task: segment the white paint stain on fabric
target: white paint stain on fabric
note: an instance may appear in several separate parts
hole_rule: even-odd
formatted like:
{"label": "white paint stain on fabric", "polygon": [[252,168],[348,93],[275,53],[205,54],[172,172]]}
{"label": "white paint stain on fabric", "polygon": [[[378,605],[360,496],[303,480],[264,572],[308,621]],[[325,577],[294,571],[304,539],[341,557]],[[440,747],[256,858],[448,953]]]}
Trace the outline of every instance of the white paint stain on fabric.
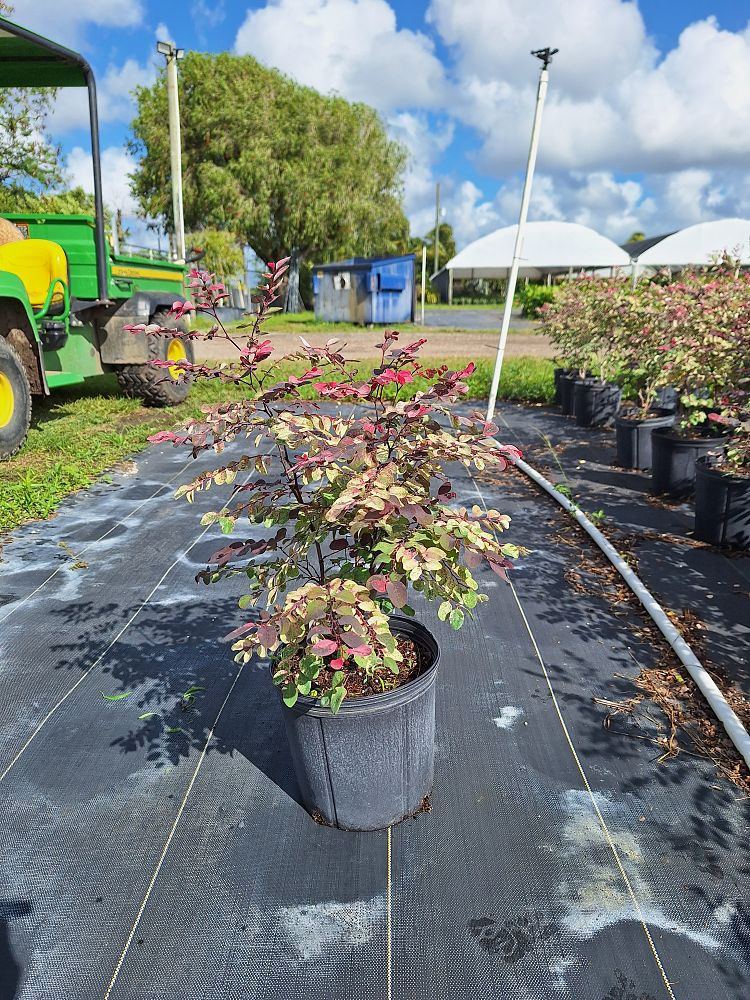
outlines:
{"label": "white paint stain on fabric", "polygon": [[515,706],[504,706],[501,710],[499,716],[492,719],[497,728],[506,730],[511,728],[514,724],[523,714],[523,710]]}
{"label": "white paint stain on fabric", "polygon": [[344,903],[335,901],[306,905],[300,905],[281,908],[279,914],[281,927],[290,945],[300,958],[306,960],[319,958],[333,949],[344,947],[362,947],[369,944],[376,934],[380,934],[385,916],[385,896],[381,894],[367,900]]}
{"label": "white paint stain on fabric", "polygon": [[714,917],[719,924],[726,925],[730,923],[737,913],[737,902],[727,901],[714,910]]}
{"label": "white paint stain on fabric", "polygon": [[564,853],[576,858],[577,870],[582,871],[582,879],[572,884],[567,882],[560,885],[560,896],[567,909],[562,922],[577,938],[590,939],[607,927],[622,922],[639,920],[640,916],[613,856],[611,844],[615,847],[647,925],[682,936],[709,950],[719,949],[719,943],[713,935],[690,927],[666,912],[654,899],[654,892],[641,873],[641,865],[644,860],[638,841],[631,831],[622,828],[625,811],[622,805],[615,803],[604,794],[592,793],[607,826],[606,833],[593,807],[589,793],[583,790],[570,790],[564,794],[565,823],[563,827]]}

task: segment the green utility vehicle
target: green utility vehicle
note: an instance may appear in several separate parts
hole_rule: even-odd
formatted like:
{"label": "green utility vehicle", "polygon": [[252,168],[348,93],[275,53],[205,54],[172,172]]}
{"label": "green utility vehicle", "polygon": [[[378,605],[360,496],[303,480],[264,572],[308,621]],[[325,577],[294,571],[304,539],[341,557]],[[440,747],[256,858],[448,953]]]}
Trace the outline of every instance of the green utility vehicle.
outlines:
{"label": "green utility vehicle", "polygon": [[[21,447],[30,426],[32,396],[46,396],[59,387],[74,385],[107,371],[114,371],[125,394],[142,398],[148,405],[167,406],[183,401],[189,392],[189,379],[180,378],[179,360],[194,360],[189,339],[153,337],[127,332],[125,326],[153,322],[185,329],[169,321],[168,311],[173,302],[184,299],[185,265],[165,260],[117,253],[108,245],[105,231],[95,79],[90,67],[81,56],[0,17],[0,87],[86,87],[88,91],[94,183],[95,215],[9,214],[3,215],[19,232],[7,227],[13,241],[0,245],[0,460],[9,458]],[[149,365],[150,359],[175,361],[175,368],[160,369]]]}

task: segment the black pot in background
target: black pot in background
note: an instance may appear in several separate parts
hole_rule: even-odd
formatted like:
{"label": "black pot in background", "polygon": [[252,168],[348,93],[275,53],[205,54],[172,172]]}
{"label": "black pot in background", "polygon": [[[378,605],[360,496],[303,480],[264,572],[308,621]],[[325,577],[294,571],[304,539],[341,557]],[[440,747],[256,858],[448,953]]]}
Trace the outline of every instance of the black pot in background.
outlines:
{"label": "black pot in background", "polygon": [[411,638],[429,667],[413,681],[386,693],[358,698],[345,698],[336,716],[312,698],[300,696],[292,709],[282,704],[286,731],[295,770],[303,801],[309,811],[331,825],[346,830],[367,830],[384,829],[415,813],[431,790],[434,772],[435,690],[439,651],[436,640],[423,625],[410,619],[395,618],[391,620],[391,631]]}
{"label": "black pot in background", "polygon": [[554,370],[554,394],[553,405],[561,405],[562,398],[561,395],[561,379],[568,374],[571,370],[566,368],[556,367]]}
{"label": "black pot in background", "polygon": [[673,432],[668,428],[653,430],[651,438],[652,450],[652,461],[651,472],[653,493],[666,494],[675,498],[685,498],[693,492],[695,474],[695,465],[698,458],[712,454],[721,454],[727,438],[706,436],[684,437]]}
{"label": "black pot in background", "polygon": [[711,467],[710,458],[702,457],[697,460],[695,467],[695,537],[703,541],[718,545],[729,545],[746,550],[750,549],[750,476],[738,476]]}
{"label": "black pot in background", "polygon": [[614,418],[620,403],[621,393],[621,388],[611,383],[604,383],[594,379],[576,380],[574,387],[573,407],[577,424],[582,427],[599,426],[610,421]]}
{"label": "black pot in background", "polygon": [[573,401],[574,387],[578,376],[576,371],[571,370],[561,376],[559,381],[560,393],[560,402],[561,410],[563,415],[573,415]]}
{"label": "black pot in background", "polygon": [[676,410],[679,400],[679,395],[676,389],[670,386],[666,386],[658,390],[654,399],[653,408],[671,412]]}
{"label": "black pot in background", "polygon": [[618,464],[623,468],[644,470],[651,468],[652,456],[651,434],[653,430],[672,426],[675,418],[674,413],[661,409],[652,409],[647,417],[638,419],[627,419],[621,413],[617,415],[615,420],[617,459]]}

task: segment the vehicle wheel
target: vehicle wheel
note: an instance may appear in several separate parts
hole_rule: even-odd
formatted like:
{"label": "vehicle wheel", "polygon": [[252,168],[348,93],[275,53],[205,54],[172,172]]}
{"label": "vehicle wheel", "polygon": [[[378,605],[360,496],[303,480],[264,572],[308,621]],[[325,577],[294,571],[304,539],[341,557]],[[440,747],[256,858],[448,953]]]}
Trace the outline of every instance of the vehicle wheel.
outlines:
{"label": "vehicle wheel", "polygon": [[[146,406],[167,407],[181,403],[187,398],[192,382],[192,375],[178,381],[179,369],[164,369],[145,364],[125,365],[117,370],[118,381],[125,395],[131,398],[140,398]],[[161,336],[147,336],[149,360],[175,361],[186,360],[193,363],[194,357],[192,341],[180,338],[169,338]],[[175,321],[166,310],[158,310],[150,322],[187,333],[187,327],[183,321]]]}
{"label": "vehicle wheel", "polygon": [[27,435],[31,419],[31,389],[27,374],[19,356],[2,335],[0,338],[0,460],[6,460],[12,457],[21,447]]}

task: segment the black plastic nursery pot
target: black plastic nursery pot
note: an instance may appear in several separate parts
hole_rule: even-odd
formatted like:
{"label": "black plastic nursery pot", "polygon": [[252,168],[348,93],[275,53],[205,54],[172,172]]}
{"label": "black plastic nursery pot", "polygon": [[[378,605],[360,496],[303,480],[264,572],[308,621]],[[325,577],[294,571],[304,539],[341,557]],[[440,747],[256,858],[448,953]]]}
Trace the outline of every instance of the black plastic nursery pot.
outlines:
{"label": "black plastic nursery pot", "polygon": [[708,456],[697,459],[695,466],[695,538],[717,545],[726,545],[750,551],[750,476],[737,475],[712,467]]}
{"label": "black plastic nursery pot", "polygon": [[653,493],[664,494],[674,498],[684,498],[692,493],[694,486],[696,462],[700,457],[722,454],[727,438],[723,437],[699,436],[687,437],[674,433],[670,428],[663,428],[652,431],[651,439],[652,449],[651,482]]}
{"label": "black plastic nursery pot", "polygon": [[431,790],[434,772],[435,708],[435,686],[440,650],[435,639],[422,624],[408,619],[395,618],[391,620],[391,630],[411,639],[427,666],[419,676],[403,686],[382,694],[344,700],[336,716],[312,698],[301,696],[291,709],[282,704],[287,736],[296,776],[304,805],[313,816],[343,830],[373,830],[386,828],[417,812]]}
{"label": "black plastic nursery pot", "polygon": [[569,371],[560,376],[559,382],[560,394],[560,402],[561,410],[563,415],[573,415],[573,399],[575,383],[578,377],[576,371]]}
{"label": "black plastic nursery pot", "polygon": [[679,395],[677,391],[674,387],[669,386],[658,389],[654,402],[654,408],[670,412],[674,412],[677,407],[679,400]]}
{"label": "black plastic nursery pot", "polygon": [[554,394],[553,405],[561,405],[562,397],[561,380],[570,373],[570,369],[560,367],[556,367],[553,372],[554,380]]}
{"label": "black plastic nursery pot", "polygon": [[613,420],[619,406],[622,388],[611,383],[605,383],[592,379],[576,380],[574,387],[573,410],[577,424],[582,427],[599,426]]}
{"label": "black plastic nursery pot", "polygon": [[653,409],[646,418],[630,418],[621,412],[615,418],[617,461],[622,468],[643,470],[652,468],[652,452],[651,435],[653,430],[672,426],[674,422],[674,413],[661,409]]}

